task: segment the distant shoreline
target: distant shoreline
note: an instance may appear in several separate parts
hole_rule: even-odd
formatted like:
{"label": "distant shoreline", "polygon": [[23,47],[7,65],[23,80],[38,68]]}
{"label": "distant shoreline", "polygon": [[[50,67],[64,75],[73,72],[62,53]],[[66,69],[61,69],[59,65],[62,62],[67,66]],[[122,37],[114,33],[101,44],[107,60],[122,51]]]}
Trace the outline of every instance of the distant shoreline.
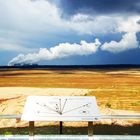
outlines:
{"label": "distant shoreline", "polygon": [[123,68],[121,69],[130,68],[140,68],[140,65],[130,64],[110,64],[106,65],[34,65],[36,66],[32,65],[28,65],[16,66],[0,66],[0,69],[4,68],[13,69],[13,68],[20,69],[107,69],[105,68],[110,69],[116,69],[120,68],[118,69]]}

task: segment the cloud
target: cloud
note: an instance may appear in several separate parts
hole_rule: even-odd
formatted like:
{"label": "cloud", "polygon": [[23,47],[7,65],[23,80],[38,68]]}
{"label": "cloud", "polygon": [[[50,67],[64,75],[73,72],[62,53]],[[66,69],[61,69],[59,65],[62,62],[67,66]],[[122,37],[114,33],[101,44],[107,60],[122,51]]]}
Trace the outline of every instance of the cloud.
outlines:
{"label": "cloud", "polygon": [[109,14],[136,14],[140,14],[140,1],[138,0],[87,0],[89,1],[83,0],[60,0],[59,3],[59,4],[63,10],[63,12],[66,17],[74,15],[78,13],[84,13],[88,14],[90,13],[91,15],[96,14],[104,14],[102,15]]}
{"label": "cloud", "polygon": [[137,38],[136,33],[140,31],[140,26],[138,22],[140,17],[138,16],[133,16],[135,17],[131,17],[120,22],[118,27],[118,31],[123,32],[125,32],[125,34],[123,35],[121,40],[117,42],[118,41],[110,41],[109,43],[105,42],[101,47],[101,50],[107,51],[111,52],[116,53],[132,49],[139,48],[139,42]]}
{"label": "cloud", "polygon": [[74,15],[67,19],[63,19],[63,13],[60,8],[55,5],[55,4],[45,0],[37,0],[33,1],[27,0],[22,1],[16,0],[6,0],[4,1],[0,1],[0,18],[1,20],[0,25],[0,29],[6,31],[4,32],[12,31],[17,32],[22,36],[28,36],[29,38],[40,35],[44,34],[47,35],[54,35],[58,33],[60,34],[63,33],[74,32],[77,34],[85,34],[87,35],[92,34],[113,33],[116,28],[117,24],[118,16],[112,16],[100,15],[102,16],[96,15],[90,15],[90,13],[78,13]]}
{"label": "cloud", "polygon": [[30,52],[31,50],[34,51],[32,49],[28,48],[26,48],[22,46],[15,44],[8,43],[10,44],[6,43],[0,43],[0,52],[3,51],[17,52]]}
{"label": "cloud", "polygon": [[[54,5],[44,0],[39,0],[32,2],[34,1],[26,0],[22,1],[16,0],[7,0],[3,1],[0,1],[0,19],[1,17],[0,27],[2,27],[4,29],[20,31],[24,32],[29,31],[33,32],[46,30],[48,31],[52,30],[48,27],[50,27],[52,23],[54,25],[56,22],[59,26],[60,15],[59,14],[58,8]],[[39,28],[36,28],[37,27]]]}
{"label": "cloud", "polygon": [[94,54],[98,49],[101,44],[99,40],[97,39],[94,40],[96,41],[92,43],[88,43],[85,41],[81,41],[80,44],[74,43],[75,44],[66,43],[62,43],[57,46],[53,47],[49,48],[51,49],[44,48],[40,48],[39,52],[37,53],[30,54],[32,53],[30,53],[26,55],[22,54],[21,54],[14,58],[9,62],[9,65],[13,65],[19,63],[33,63],[38,62],[42,60],[47,60],[45,61],[56,59],[64,58],[76,55],[81,55],[79,56]]}
{"label": "cloud", "polygon": [[[136,33],[140,31],[140,26],[139,22],[140,18],[139,14],[139,6],[135,6],[140,4],[139,0],[120,0],[116,1],[112,0],[103,0],[99,1],[88,0],[88,2],[84,0],[77,0],[79,1],[71,0],[55,0],[56,4],[50,0],[25,0],[21,1],[17,0],[5,0],[0,2],[0,36],[4,38],[4,42],[0,41],[0,50],[11,51],[26,52],[23,54],[21,54],[11,60],[9,64],[20,63],[37,62],[43,60],[49,60],[68,57],[75,55],[87,55],[91,54],[96,53],[100,45],[102,51],[119,52],[138,47],[138,39]],[[88,43],[85,41],[83,41],[79,44],[62,43],[57,46],[53,47],[49,49],[45,48],[40,49],[39,53],[33,53],[27,54],[31,47],[39,48],[43,43],[41,42],[46,42],[46,39],[50,37],[55,38],[53,41],[57,40],[59,36],[63,35],[68,35],[72,38],[82,35],[103,36],[108,35],[111,33],[122,33],[123,35],[121,40],[117,42],[118,41],[113,40],[109,42],[106,42],[101,46],[101,43],[97,40],[93,43]],[[59,7],[60,2],[64,2],[63,5],[65,7]],[[64,13],[68,14],[68,17],[64,19],[63,15]],[[73,13],[69,15],[68,13],[69,7]],[[126,16],[125,17],[124,13],[131,13]],[[14,39],[14,42],[9,41]],[[33,42],[38,42],[34,45]],[[98,42],[97,46],[94,44]],[[9,34],[10,31],[13,34]],[[68,7],[68,9],[64,8]]]}
{"label": "cloud", "polygon": [[0,37],[0,52],[32,52],[36,50],[33,48],[29,48],[25,47],[19,43],[15,42],[14,40],[10,40],[9,38],[8,42],[5,38]]}
{"label": "cloud", "polygon": [[92,16],[84,14],[77,14],[73,16],[72,16],[70,20],[69,22],[68,20],[67,27],[69,28],[74,31],[75,31],[80,34],[94,35],[113,33],[117,32],[118,21],[120,20],[120,17],[116,16],[112,17],[113,16]]}
{"label": "cloud", "polygon": [[[46,36],[56,36],[56,34],[60,34],[58,35],[72,33],[79,35],[79,34],[86,35],[90,35],[105,34],[114,33],[118,27],[118,22],[121,20],[125,20],[124,18],[119,15],[93,15],[89,13],[77,13],[69,18],[67,19],[63,18],[63,12],[58,5],[56,5],[52,2],[45,0],[33,0],[35,1],[27,0],[20,1],[18,0],[3,0],[5,1],[0,1],[0,20],[1,18],[0,26],[0,30],[3,30],[7,35],[9,31],[16,32],[14,33],[19,35],[15,36],[11,36],[17,40],[21,39],[20,40],[28,41],[32,40],[37,36],[38,38],[45,35]],[[90,10],[90,1],[91,3],[93,2],[89,0],[89,2],[86,2]],[[3,36],[3,33],[0,33],[1,36]],[[59,3],[59,0],[55,0],[55,2],[58,1]],[[85,3],[85,1],[81,1],[83,3]],[[77,3],[81,2],[77,1]],[[8,41],[9,37],[7,37]]]}
{"label": "cloud", "polygon": [[139,24],[140,24],[140,19],[136,22]]}
{"label": "cloud", "polygon": [[[83,11],[83,13],[78,12],[73,15],[69,18],[65,19],[63,17],[63,12],[60,7],[59,7],[52,2],[51,2],[47,0],[25,0],[21,1],[17,0],[3,0],[5,1],[0,1],[0,17],[1,21],[0,24],[0,28],[1,30],[18,32],[21,34],[25,34],[26,36],[29,32],[32,35],[36,34],[36,35],[45,33],[48,34],[56,34],[57,32],[61,34],[63,31],[63,33],[69,31],[69,32],[74,31],[77,33],[89,34],[94,33],[94,34],[98,33],[102,34],[103,33],[109,33],[115,30],[117,25],[117,21],[118,19],[123,17],[122,12],[120,17],[120,15],[100,15],[96,14],[94,15]],[[107,2],[109,0],[104,0],[98,1],[89,0],[88,2],[84,0],[73,1],[65,0],[67,4],[68,3],[79,6],[80,8],[80,5],[84,5],[88,7],[90,10],[90,5],[94,7],[91,9],[95,9],[96,5],[93,4],[102,5],[100,6],[108,5],[107,9],[113,9],[112,5],[113,6],[118,6],[136,5],[138,2],[138,0],[133,1],[131,0],[121,0],[113,1],[115,0],[110,0]],[[59,2],[64,0],[55,0],[55,4],[57,1]],[[71,7],[71,5],[67,5],[67,6],[73,10]],[[131,8],[130,11],[131,13]],[[84,25],[84,30],[83,28]]]}
{"label": "cloud", "polygon": [[118,30],[117,28],[118,32],[139,32],[140,30],[140,23],[139,25],[140,16],[131,16],[127,18],[123,18],[119,20],[121,21],[118,22]]}
{"label": "cloud", "polygon": [[137,38],[135,33],[125,33],[127,34],[123,35],[122,39],[118,42],[116,41],[112,41],[108,43],[104,43],[101,47],[101,50],[105,51],[114,52],[112,53],[117,53],[128,50],[138,48],[139,46],[139,42],[138,44]]}

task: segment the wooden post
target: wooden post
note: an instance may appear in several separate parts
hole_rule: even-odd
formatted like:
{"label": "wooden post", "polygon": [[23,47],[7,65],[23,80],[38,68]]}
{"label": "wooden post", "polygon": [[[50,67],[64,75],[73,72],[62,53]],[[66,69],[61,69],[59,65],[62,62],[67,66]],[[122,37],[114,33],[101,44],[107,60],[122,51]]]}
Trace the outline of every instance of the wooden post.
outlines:
{"label": "wooden post", "polygon": [[34,134],[34,121],[29,121],[29,136],[33,136]]}
{"label": "wooden post", "polygon": [[88,122],[88,136],[93,136],[93,122]]}
{"label": "wooden post", "polygon": [[63,134],[63,123],[64,122],[60,121],[59,132],[61,134]]}

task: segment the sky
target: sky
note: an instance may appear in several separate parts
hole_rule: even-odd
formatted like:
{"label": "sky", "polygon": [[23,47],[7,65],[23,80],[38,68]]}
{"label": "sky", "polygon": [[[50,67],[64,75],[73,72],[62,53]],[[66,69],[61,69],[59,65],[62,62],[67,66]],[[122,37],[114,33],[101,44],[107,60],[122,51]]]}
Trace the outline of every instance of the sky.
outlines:
{"label": "sky", "polygon": [[73,65],[118,64],[140,64],[140,0],[0,0],[0,65],[29,64],[36,63],[42,65]]}

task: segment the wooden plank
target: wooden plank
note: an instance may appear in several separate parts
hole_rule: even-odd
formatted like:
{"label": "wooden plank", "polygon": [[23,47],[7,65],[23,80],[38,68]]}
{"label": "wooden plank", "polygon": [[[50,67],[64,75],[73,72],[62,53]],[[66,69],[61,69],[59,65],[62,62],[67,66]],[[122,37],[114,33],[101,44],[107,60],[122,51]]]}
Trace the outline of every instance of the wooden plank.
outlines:
{"label": "wooden plank", "polygon": [[64,122],[60,121],[59,132],[61,134],[63,134],[63,123]]}
{"label": "wooden plank", "polygon": [[88,122],[88,136],[93,136],[93,122]]}
{"label": "wooden plank", "polygon": [[29,136],[33,136],[34,134],[34,121],[29,121]]}

